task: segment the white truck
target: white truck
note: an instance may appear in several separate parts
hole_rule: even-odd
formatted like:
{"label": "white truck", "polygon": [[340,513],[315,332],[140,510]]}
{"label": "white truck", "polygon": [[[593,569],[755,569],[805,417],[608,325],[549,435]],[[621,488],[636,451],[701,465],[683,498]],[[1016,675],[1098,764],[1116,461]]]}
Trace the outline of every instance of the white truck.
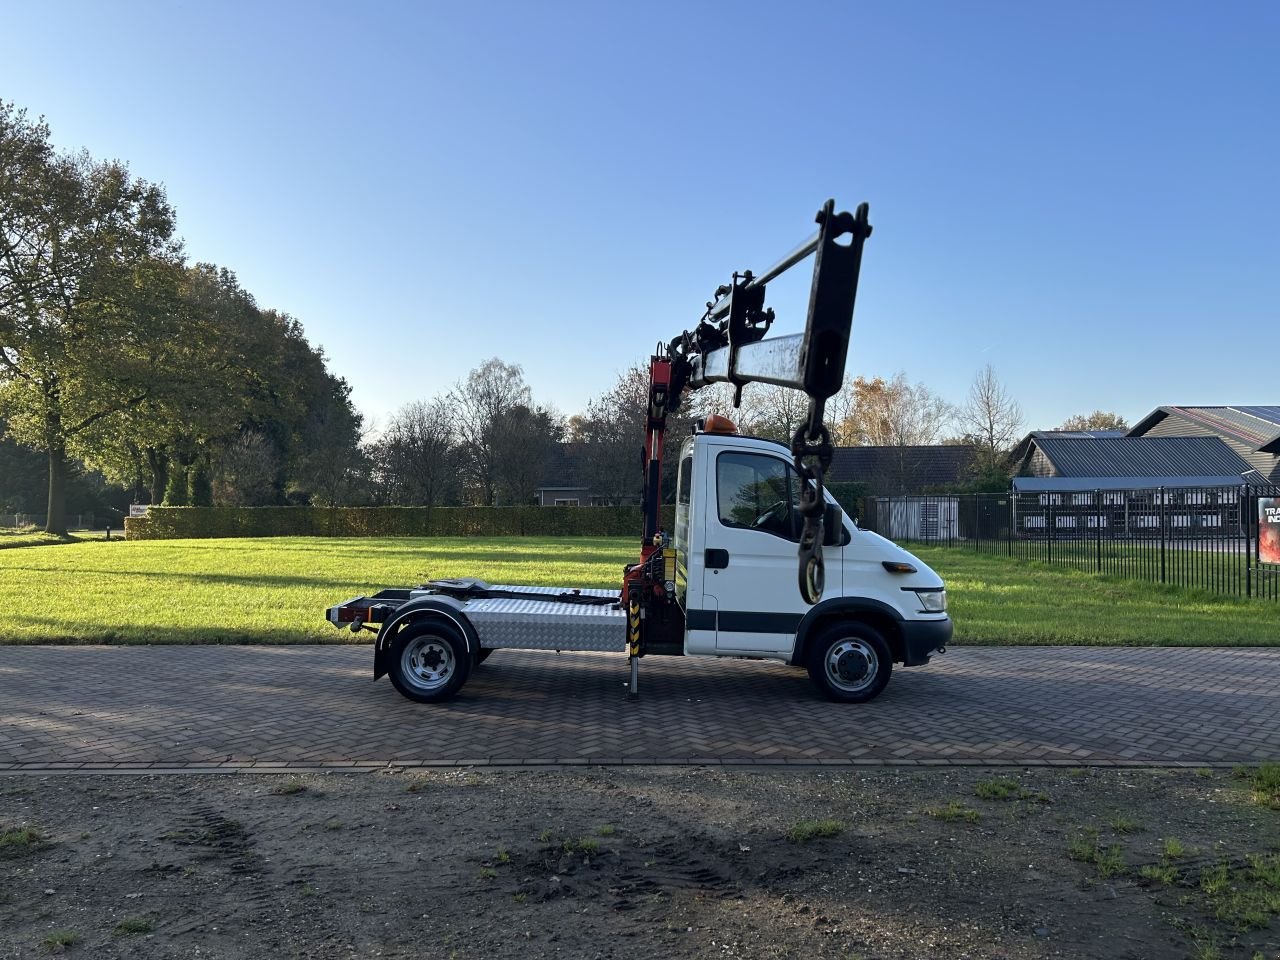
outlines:
{"label": "white truck", "polygon": [[[855,526],[822,485],[832,452],[822,410],[843,379],[863,244],[871,232],[865,203],[854,214],[836,213],[830,200],[818,214],[819,231],[763,275],[735,274],[731,285],[720,288],[698,327],[679,336],[652,358],[644,453],[645,471],[640,562],[625,568],[621,590],[494,585],[475,579],[439,580],[349,600],[326,611],[334,626],[376,630],[374,679],[387,675],[401,695],[423,703],[451,699],[494,649],[625,652],[630,662],[629,695],[638,695],[638,662],[646,655],[714,656],[776,660],[807,668],[814,685],[832,701],[870,701],[887,686],[894,663],[919,666],[944,649],[952,634],[943,581],[928,566],[888,540]],[[776,384],[802,390],[810,397],[809,417],[787,446],[741,435],[726,417],[706,417],[683,444],[678,465],[674,531],[660,530],[662,452],[668,413],[678,408],[683,392],[717,382]],[[765,284],[811,254],[816,256],[806,328],[802,335],[764,339],[775,316],[764,305]]]}

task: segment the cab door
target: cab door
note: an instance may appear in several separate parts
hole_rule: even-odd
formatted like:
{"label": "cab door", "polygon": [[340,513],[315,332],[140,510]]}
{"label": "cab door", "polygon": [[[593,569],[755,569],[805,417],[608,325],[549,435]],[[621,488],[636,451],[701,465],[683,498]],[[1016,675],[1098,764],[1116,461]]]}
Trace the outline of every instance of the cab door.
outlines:
{"label": "cab door", "polygon": [[[810,607],[801,597],[798,584],[798,545],[804,520],[798,510],[800,482],[788,460],[782,454],[726,446],[714,450],[706,511],[703,592],[717,598],[716,653],[785,653],[791,651],[797,626]],[[824,547],[827,586],[833,595],[841,591],[842,561],[840,546]]]}
{"label": "cab door", "polygon": [[706,449],[691,438],[683,446],[678,472],[673,546],[676,552],[676,596],[686,620],[685,654],[714,654],[716,650],[716,632],[715,623],[717,598],[703,590],[706,579],[704,540],[708,494],[705,465]]}

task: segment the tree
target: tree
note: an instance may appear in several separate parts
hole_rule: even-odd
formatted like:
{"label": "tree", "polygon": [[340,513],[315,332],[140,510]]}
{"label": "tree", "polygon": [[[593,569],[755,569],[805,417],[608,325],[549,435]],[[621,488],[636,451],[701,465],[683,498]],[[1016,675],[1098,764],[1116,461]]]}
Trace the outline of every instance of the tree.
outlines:
{"label": "tree", "polygon": [[924,384],[907,382],[905,372],[899,372],[889,382],[879,377],[870,380],[860,376],[853,380],[851,410],[840,428],[850,445],[891,446],[914,446],[935,444],[954,419],[955,411],[951,404],[932,393]]}
{"label": "tree", "polygon": [[0,101],[0,411],[8,418],[10,434],[22,444],[44,450],[49,461],[47,532],[65,534],[68,449],[101,420],[144,401],[161,387],[169,357],[182,344],[171,324],[181,250],[173,238],[174,216],[161,187],[136,179],[119,163],[93,161],[87,154],[55,155],[45,124]]}
{"label": "tree", "polygon": [[296,432],[297,453],[290,474],[295,493],[302,493],[309,502],[331,506],[340,506],[348,503],[367,487],[371,465],[362,447],[364,436],[364,420],[350,402],[350,386],[345,379],[327,373],[316,383],[313,398]]}
{"label": "tree", "polygon": [[261,506],[274,504],[277,499],[276,481],[279,473],[279,461],[274,442],[253,429],[247,429],[223,451],[215,470],[213,480],[214,497],[217,503],[235,506]]}
{"label": "tree", "polygon": [[495,505],[498,496],[501,449],[498,440],[501,422],[515,407],[532,407],[531,391],[524,380],[522,368],[518,365],[510,365],[492,357],[470,372],[465,380],[456,385],[450,396],[456,410],[459,436],[462,444],[462,466],[474,498],[482,505]]}
{"label": "tree", "polygon": [[564,438],[564,421],[553,409],[539,405],[527,406],[522,404],[512,408],[498,421],[494,442],[497,466],[496,478],[499,495],[503,502],[514,504],[528,504],[533,501],[551,456]]}
{"label": "tree", "polygon": [[1130,426],[1125,418],[1118,414],[1110,411],[1096,410],[1087,415],[1075,415],[1067,419],[1056,429],[1063,431],[1116,431],[1129,432]]}
{"label": "tree", "polygon": [[610,503],[630,503],[639,501],[643,483],[640,462],[643,426],[648,399],[649,372],[647,363],[638,363],[621,373],[609,391],[589,401],[585,413],[571,417],[567,425],[567,438],[572,455],[581,466],[581,479],[594,495]]}
{"label": "tree", "polygon": [[431,506],[456,503],[460,497],[459,450],[455,408],[449,397],[439,396],[427,401],[416,401],[402,407],[393,417],[376,446],[377,473],[391,504]]}
{"label": "tree", "polygon": [[972,438],[977,448],[977,460],[975,467],[979,475],[998,471],[1005,456],[1020,437],[1024,422],[1021,408],[999,381],[992,365],[987,364],[976,376],[970,388],[966,402],[959,411],[958,420],[968,437]]}

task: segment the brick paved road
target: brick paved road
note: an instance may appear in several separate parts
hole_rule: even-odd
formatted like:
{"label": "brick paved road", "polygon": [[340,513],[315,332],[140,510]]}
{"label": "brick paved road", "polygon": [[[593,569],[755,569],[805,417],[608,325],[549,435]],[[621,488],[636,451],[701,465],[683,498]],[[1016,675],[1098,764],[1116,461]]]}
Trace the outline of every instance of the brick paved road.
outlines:
{"label": "brick paved road", "polygon": [[885,694],[868,705],[833,705],[817,698],[802,670],[761,663],[653,657],[643,663],[640,703],[624,702],[625,659],[617,655],[498,652],[473,676],[461,697],[447,705],[419,706],[402,699],[386,681],[371,681],[369,647],[170,647],[0,647],[0,770],[114,765],[192,768],[229,764],[333,766],[470,762],[817,762],[1182,763],[1244,762],[1280,758],[1280,650],[1242,649],[954,648],[927,667],[898,671]]}

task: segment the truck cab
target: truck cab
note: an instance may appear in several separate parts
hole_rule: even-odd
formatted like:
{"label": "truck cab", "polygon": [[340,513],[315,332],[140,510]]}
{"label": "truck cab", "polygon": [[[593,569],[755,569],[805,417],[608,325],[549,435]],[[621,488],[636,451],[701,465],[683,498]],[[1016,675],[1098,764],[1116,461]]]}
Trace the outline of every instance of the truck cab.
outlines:
{"label": "truck cab", "polygon": [[834,700],[868,701],[885,687],[894,662],[910,666],[927,663],[931,653],[943,649],[953,633],[942,579],[916,557],[875,533],[859,529],[826,492],[828,521],[825,539],[826,583],[823,601],[811,607],[794,587],[796,556],[803,522],[799,510],[800,483],[788,450],[778,443],[738,435],[726,419],[714,418],[719,422],[685,440],[680,454],[673,544],[676,557],[676,599],[685,616],[685,654],[774,659],[809,668],[816,685]]}

